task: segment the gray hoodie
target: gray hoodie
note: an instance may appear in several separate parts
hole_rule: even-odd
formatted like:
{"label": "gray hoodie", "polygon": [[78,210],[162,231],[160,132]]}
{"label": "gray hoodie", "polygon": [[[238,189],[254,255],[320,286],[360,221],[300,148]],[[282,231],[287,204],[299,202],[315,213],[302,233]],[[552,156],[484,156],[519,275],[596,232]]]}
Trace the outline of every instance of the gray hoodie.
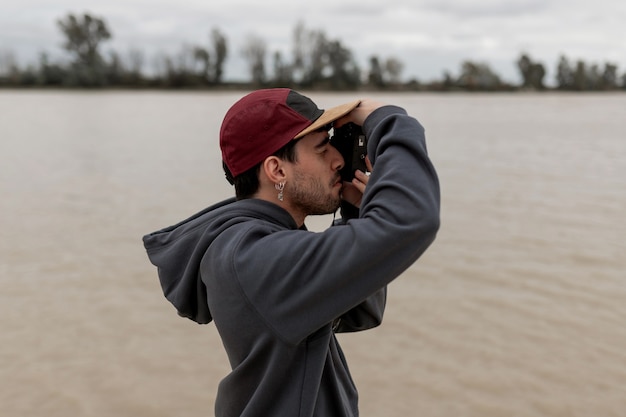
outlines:
{"label": "gray hoodie", "polygon": [[368,139],[368,154],[375,167],[362,200],[359,216],[318,234],[299,227],[286,211],[274,204],[259,199],[228,200],[211,207],[175,225],[144,236],[144,244],[151,262],[157,267],[164,294],[181,315],[200,323],[215,322],[233,370],[220,383],[215,406],[215,416],[302,417],[358,416],[357,391],[334,333],[365,330],[380,325],[384,311],[387,284],[409,267],[431,244],[439,227],[439,187],[436,173],[428,157],[422,126],[399,107],[387,106],[374,111],[365,121],[363,129]]}

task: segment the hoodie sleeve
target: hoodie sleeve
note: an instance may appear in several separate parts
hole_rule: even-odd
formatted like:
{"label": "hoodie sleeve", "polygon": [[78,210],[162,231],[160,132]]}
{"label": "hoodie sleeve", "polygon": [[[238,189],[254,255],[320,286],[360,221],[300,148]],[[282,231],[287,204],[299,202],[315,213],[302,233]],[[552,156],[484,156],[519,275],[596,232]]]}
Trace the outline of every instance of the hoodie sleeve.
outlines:
{"label": "hoodie sleeve", "polygon": [[[367,308],[361,311],[382,315],[380,299],[371,298],[415,262],[434,240],[439,227],[439,185],[436,173],[427,155],[424,130],[420,124],[399,107],[388,106],[378,109],[369,116],[363,127],[369,139],[368,150],[374,169],[363,197],[359,217],[339,227],[331,227],[320,234],[301,230],[271,230],[265,225],[245,223],[230,229],[218,237],[219,245],[228,249],[206,253],[211,270],[205,273],[235,277],[242,293],[268,326],[287,342],[296,344],[318,329],[358,306]],[[375,304],[363,304],[366,300]]]}
{"label": "hoodie sleeve", "polygon": [[362,331],[376,327],[381,324],[386,303],[387,291],[386,286],[369,297],[363,302],[347,312],[333,322],[333,328],[336,333],[342,333]]}

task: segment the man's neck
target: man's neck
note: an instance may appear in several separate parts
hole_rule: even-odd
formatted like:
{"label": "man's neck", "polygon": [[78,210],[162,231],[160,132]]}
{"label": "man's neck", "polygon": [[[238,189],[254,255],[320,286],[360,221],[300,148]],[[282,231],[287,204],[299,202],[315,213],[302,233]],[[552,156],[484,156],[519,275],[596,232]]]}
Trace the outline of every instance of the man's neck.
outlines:
{"label": "man's neck", "polygon": [[298,227],[302,227],[305,221],[306,215],[299,210],[294,209],[289,203],[288,201],[284,200],[282,201],[278,199],[277,194],[273,189],[269,192],[264,192],[260,191],[252,197],[259,199],[269,202],[278,206],[282,208],[290,214],[296,223]]}

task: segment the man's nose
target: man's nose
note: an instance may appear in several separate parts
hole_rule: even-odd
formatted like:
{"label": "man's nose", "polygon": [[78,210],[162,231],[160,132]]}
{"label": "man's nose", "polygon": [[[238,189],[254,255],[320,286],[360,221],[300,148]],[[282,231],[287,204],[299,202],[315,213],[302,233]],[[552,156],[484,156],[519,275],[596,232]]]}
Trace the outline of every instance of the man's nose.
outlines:
{"label": "man's nose", "polygon": [[344,167],[345,161],[342,154],[333,146],[331,146],[331,152],[334,152],[333,159],[333,169],[337,171],[341,170]]}

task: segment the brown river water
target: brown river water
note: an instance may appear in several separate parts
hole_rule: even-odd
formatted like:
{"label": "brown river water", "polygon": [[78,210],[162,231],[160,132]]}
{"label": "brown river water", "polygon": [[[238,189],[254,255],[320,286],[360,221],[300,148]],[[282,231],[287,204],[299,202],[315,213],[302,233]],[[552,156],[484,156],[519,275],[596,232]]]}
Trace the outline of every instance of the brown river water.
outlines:
{"label": "brown river water", "polygon": [[[442,189],[442,226],[436,242],[416,264],[391,284],[387,312],[381,328],[340,337],[361,396],[362,417],[444,417],[626,416],[626,94],[374,94],[375,98],[404,107],[426,126],[429,152],[439,172]],[[0,416],[66,417],[71,416],[211,416],[217,385],[229,367],[214,325],[200,326],[178,317],[161,293],[156,274],[143,249],[141,235],[174,223],[233,193],[222,174],[217,135],[224,112],[242,93],[88,92],[0,91]],[[354,94],[310,93],[322,108],[354,99]],[[326,216],[307,221],[312,230],[323,230],[331,220]]]}

